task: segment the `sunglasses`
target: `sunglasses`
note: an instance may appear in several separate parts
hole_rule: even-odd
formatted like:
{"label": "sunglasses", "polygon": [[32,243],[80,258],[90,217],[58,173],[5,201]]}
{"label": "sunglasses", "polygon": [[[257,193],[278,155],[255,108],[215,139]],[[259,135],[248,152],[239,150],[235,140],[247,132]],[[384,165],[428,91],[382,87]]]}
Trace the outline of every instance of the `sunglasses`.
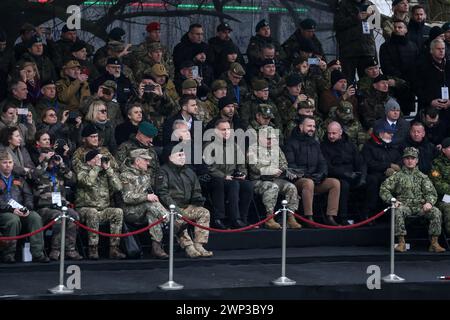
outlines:
{"label": "sunglasses", "polygon": [[97,110],[101,113],[107,113],[107,110],[105,109],[101,109],[103,110]]}

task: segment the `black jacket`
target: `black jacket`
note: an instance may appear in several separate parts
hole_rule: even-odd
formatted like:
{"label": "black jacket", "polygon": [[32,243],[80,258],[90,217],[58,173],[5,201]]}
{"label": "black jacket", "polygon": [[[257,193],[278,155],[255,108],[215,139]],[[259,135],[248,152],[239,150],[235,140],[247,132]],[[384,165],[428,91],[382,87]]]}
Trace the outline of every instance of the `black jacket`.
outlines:
{"label": "black jacket", "polygon": [[[198,44],[191,42],[189,38],[187,33],[182,36],[180,43],[179,43],[174,47],[173,52],[173,59],[175,67],[175,71],[177,74],[179,70],[182,62],[188,60],[193,60]],[[210,57],[208,45],[202,41],[202,45],[206,47],[208,52],[205,52],[207,57]]]}
{"label": "black jacket", "polygon": [[429,53],[421,62],[418,67],[417,75],[418,73],[417,82],[418,88],[417,88],[419,100],[419,107],[425,108],[429,106],[432,100],[441,98],[441,88],[444,86],[449,86],[450,82],[450,62],[447,61],[444,66],[438,66]]}
{"label": "black jacket", "polygon": [[122,109],[128,101],[132,95],[133,91],[133,87],[131,82],[122,72],[120,77],[116,79],[113,75],[106,72],[98,78],[93,81],[90,85],[91,92],[97,92],[100,85],[102,85],[105,81],[110,80],[114,81],[117,85],[116,96],[117,102],[121,105]]}
{"label": "black jacket", "polygon": [[[394,134],[392,143],[396,144],[400,144],[404,142],[405,140],[409,135],[410,123],[403,118],[401,117],[396,121],[396,126],[397,132]],[[381,119],[379,119],[374,122],[374,127],[377,127],[380,123],[384,123],[388,125],[389,125],[385,117]]]}
{"label": "black jacket", "polygon": [[408,25],[408,31],[407,36],[410,40],[416,44],[417,48],[422,48],[425,41],[428,37],[430,27],[426,26],[424,22],[422,23],[418,23],[411,19]]}
{"label": "black jacket", "polygon": [[311,177],[312,175],[316,175],[323,179],[327,176],[328,172],[326,161],[321,151],[319,142],[314,139],[314,137],[310,137],[301,133],[298,127],[295,128],[287,142],[284,151],[290,168],[301,169],[304,173],[305,177]]}
{"label": "black jacket", "polygon": [[386,75],[400,78],[409,82],[413,82],[415,79],[415,73],[417,61],[419,54],[419,50],[415,44],[406,37],[403,37],[393,34],[390,39],[390,40],[382,44],[380,48],[380,61],[383,72]]}
{"label": "black jacket", "polygon": [[401,165],[401,154],[399,149],[399,145],[396,145],[391,143],[387,144],[377,137],[372,134],[371,139],[364,144],[362,151],[362,155],[367,165],[368,174],[380,175],[384,175],[384,172],[389,168],[392,163],[396,164]]}
{"label": "black jacket", "polygon": [[362,157],[355,144],[348,140],[347,136],[344,133],[341,139],[333,143],[328,140],[326,136],[321,144],[321,150],[325,159],[326,159],[328,170],[328,176],[340,179],[348,179],[350,174],[354,172],[360,172],[361,176],[365,176],[367,170]]}
{"label": "black jacket", "polygon": [[439,152],[433,144],[425,137],[423,141],[419,143],[413,141],[408,134],[407,140],[401,145],[401,153],[407,147],[413,147],[419,150],[419,158],[418,167],[421,172],[427,175],[431,172],[432,162],[439,154]]}
{"label": "black jacket", "polygon": [[136,134],[138,130],[138,126],[133,125],[129,120],[128,120],[123,123],[118,125],[115,129],[115,134],[116,144],[119,145],[129,139],[131,135],[135,135]]}

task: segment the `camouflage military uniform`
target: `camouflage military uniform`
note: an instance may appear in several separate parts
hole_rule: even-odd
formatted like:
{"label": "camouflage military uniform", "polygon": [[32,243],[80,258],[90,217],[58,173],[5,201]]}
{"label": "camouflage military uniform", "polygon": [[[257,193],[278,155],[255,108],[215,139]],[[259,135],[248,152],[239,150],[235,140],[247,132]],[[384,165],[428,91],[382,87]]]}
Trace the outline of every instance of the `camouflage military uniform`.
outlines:
{"label": "camouflage military uniform", "polygon": [[243,127],[246,128],[248,127],[251,120],[255,118],[258,108],[259,104],[267,104],[271,106],[272,111],[274,115],[274,123],[276,128],[282,128],[282,123],[280,118],[278,109],[274,102],[269,98],[268,100],[264,101],[258,98],[254,95],[252,95],[249,100],[245,101],[239,108],[239,114]]}
{"label": "camouflage military uniform", "polygon": [[[444,154],[440,154],[433,162],[431,171],[430,178],[434,185],[437,191],[440,200],[446,194],[450,195],[450,160]],[[437,203],[439,208],[443,214],[444,225],[446,229],[447,234],[450,234],[450,203],[446,203],[441,200]]]}
{"label": "camouflage military uniform", "polygon": [[386,42],[390,39],[392,34],[394,30],[394,21],[396,20],[400,20],[404,21],[406,26],[408,26],[410,19],[410,18],[407,14],[403,20],[399,18],[394,15],[390,17],[384,16],[386,15],[381,15],[381,23],[383,32],[383,36]]}
{"label": "camouflage military uniform", "polygon": [[[126,161],[129,157],[131,151],[137,149],[144,149],[148,150],[149,156],[153,159],[150,163],[149,168],[149,174],[154,180],[159,172],[160,168],[158,157],[153,147],[146,146],[141,144],[133,135],[129,140],[121,144],[118,149],[116,155],[117,160],[120,165],[124,165]],[[155,185],[153,179],[151,186]]]}
{"label": "camouflage military uniform", "polygon": [[[85,221],[86,225],[92,229],[99,230],[99,223],[109,222],[110,226],[110,232],[113,234],[120,234],[122,229],[123,215],[122,209],[110,207],[110,197],[113,192],[121,191],[122,185],[118,176],[111,167],[106,171],[97,166],[93,167],[85,164],[80,167],[77,177],[78,182],[76,196],[76,204],[83,221]],[[89,233],[89,246],[97,246],[99,238],[97,234],[93,233]],[[110,246],[115,247],[119,245],[120,238],[110,238]]]}
{"label": "camouflage military uniform", "polygon": [[283,79],[276,73],[274,77],[270,78],[266,77],[261,76],[255,78],[259,80],[264,80],[268,83],[269,87],[269,91],[270,97],[273,101],[275,99],[282,94],[282,92],[285,86],[285,80]]}
{"label": "camouflage military uniform", "polygon": [[297,109],[294,105],[295,100],[296,102],[296,97],[292,97],[287,89],[284,89],[283,93],[277,98],[275,102],[278,108],[279,113],[281,120],[283,132],[286,133],[286,130],[288,126],[293,120],[297,115]]}
{"label": "camouflage military uniform", "polygon": [[94,149],[99,149],[99,152],[104,156],[109,158],[111,167],[115,170],[118,170],[119,167],[115,159],[106,147],[94,148],[89,148],[84,146],[80,146],[82,147],[77,148],[74,153],[72,157],[72,167],[74,172],[77,173],[84,164],[85,163],[84,159],[86,154],[90,151]]}
{"label": "camouflage military uniform", "polygon": [[[162,217],[168,212],[160,202],[148,202],[147,197],[148,194],[153,193],[153,178],[147,173],[130,166],[126,166],[120,175],[120,179],[122,183],[123,187],[122,193],[124,202],[124,218],[127,223],[138,224],[151,224]],[[161,243],[163,236],[161,224],[159,224],[148,230],[153,240]]]}
{"label": "camouflage military uniform", "polygon": [[295,185],[288,181],[274,176],[275,170],[279,169],[283,171],[288,168],[288,164],[283,152],[281,150],[278,145],[271,148],[270,149],[261,145],[253,145],[249,147],[248,155],[249,179],[254,181],[254,192],[262,196],[262,200],[268,214],[275,212],[274,211],[278,196],[280,193],[285,196],[288,203],[287,207],[294,212],[298,209],[299,203],[298,193]]}
{"label": "camouflage military uniform", "polygon": [[218,103],[218,99],[211,93],[209,93],[207,97],[207,100],[203,102],[204,107],[207,111],[209,115],[209,117],[207,120],[203,120],[197,117],[198,119],[203,121],[204,124],[208,123],[219,114]]}
{"label": "camouflage military uniform", "polygon": [[422,208],[425,203],[435,204],[437,200],[437,195],[436,190],[428,177],[415,168],[413,170],[403,167],[402,170],[387,178],[382,184],[380,188],[380,196],[384,202],[389,203],[393,197],[402,203],[395,211],[395,236],[404,236],[407,234],[405,226],[405,218],[412,216],[422,216],[430,220],[428,231],[429,235],[438,237],[441,233],[441,213],[439,209],[433,206],[430,212],[424,212]]}
{"label": "camouflage military uniform", "polygon": [[[161,45],[163,53],[162,61],[172,80],[174,77],[174,69],[175,71],[174,65],[170,51],[166,46]],[[150,47],[152,43],[149,39],[145,39],[147,40],[143,42],[137,47],[136,52],[133,58],[136,57],[140,58],[144,56],[148,56],[149,49],[149,45]]]}
{"label": "camouflage military uniform", "polygon": [[[34,196],[38,199],[37,206],[37,211],[42,218],[44,224],[46,224],[57,217],[61,214],[61,210],[52,203],[52,192],[60,192],[62,201],[65,201],[65,181],[73,183],[75,179],[73,172],[65,166],[59,168],[56,173],[47,170],[47,166],[48,162],[44,160],[44,162],[39,165],[35,171],[36,180],[34,184]],[[66,240],[65,247],[66,251],[74,251],[76,247],[77,227],[71,220],[66,220]],[[60,250],[61,232],[61,220],[58,220],[56,224],[52,228],[51,250]],[[68,208],[67,213],[70,217],[78,221],[79,219],[79,215],[75,210]]]}
{"label": "camouflage military uniform", "polygon": [[361,106],[361,122],[365,129],[371,128],[376,120],[385,117],[385,111],[384,106],[387,101],[389,97],[388,93],[382,92],[376,90],[372,87],[369,92],[369,94],[364,100]]}

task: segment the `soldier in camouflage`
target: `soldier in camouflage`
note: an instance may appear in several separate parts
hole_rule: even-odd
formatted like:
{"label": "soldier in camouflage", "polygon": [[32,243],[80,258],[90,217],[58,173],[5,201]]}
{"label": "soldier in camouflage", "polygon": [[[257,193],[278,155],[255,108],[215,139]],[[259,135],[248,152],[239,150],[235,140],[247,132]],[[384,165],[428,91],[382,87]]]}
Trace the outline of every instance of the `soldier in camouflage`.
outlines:
{"label": "soldier in camouflage", "polygon": [[438,194],[440,200],[438,204],[439,209],[442,211],[443,215],[444,225],[446,229],[447,234],[450,234],[450,203],[444,200],[444,196],[450,195],[450,138],[445,138],[442,142],[441,154],[433,161],[430,176],[430,178],[434,185]]}
{"label": "soldier in camouflage", "polygon": [[[151,224],[168,213],[159,200],[158,196],[155,195],[154,190],[153,178],[149,174],[149,163],[153,160],[146,149],[135,149],[130,152],[130,163],[122,167],[122,171],[120,177],[123,187],[122,193],[124,204],[124,218],[126,223],[137,224]],[[152,247],[151,254],[157,258],[164,259],[168,257],[161,245],[163,234],[160,223],[149,230],[152,241]]]}
{"label": "soldier in camouflage", "polygon": [[313,117],[315,121],[316,127],[315,136],[317,140],[322,140],[325,134],[326,130],[322,125],[323,121],[321,117],[315,112],[315,107],[313,99],[309,98],[308,100],[304,101],[298,103],[297,115],[289,122],[284,132],[286,140],[291,136],[292,132],[298,125],[298,120],[304,116]]}
{"label": "soldier in camouflage", "polygon": [[209,119],[204,119],[202,120],[204,124],[208,123],[219,114],[218,102],[220,98],[227,96],[227,83],[223,80],[214,80],[211,86],[211,92],[208,94],[207,99],[204,103],[204,106],[207,111],[209,115]]}
{"label": "soldier in camouflage", "polygon": [[367,96],[365,96],[361,105],[360,119],[363,126],[367,130],[373,127],[376,120],[385,117],[385,111],[384,106],[389,99],[389,83],[388,79],[385,75],[381,74],[373,80],[373,84],[369,91]]}
{"label": "soldier in camouflage", "polygon": [[[297,190],[294,184],[281,178],[282,174],[288,168],[288,164],[284,154],[279,147],[278,141],[279,131],[269,126],[261,126],[258,132],[258,143],[250,146],[247,154],[247,158],[249,170],[249,179],[254,182],[254,192],[260,195],[268,216],[274,212],[279,194],[283,194],[288,202],[287,208],[295,212],[298,209],[299,201]],[[300,229],[301,225],[297,223],[293,215],[289,213],[287,224],[288,228]],[[269,229],[279,229],[282,227],[272,218],[264,224]]]}
{"label": "soldier in camouflage", "polygon": [[421,216],[427,218],[430,222],[428,232],[431,238],[429,252],[443,252],[446,250],[440,246],[438,242],[438,238],[441,233],[441,211],[433,205],[437,202],[437,192],[429,178],[424,174],[419,171],[417,167],[419,151],[415,148],[411,147],[406,147],[403,153],[403,165],[402,169],[385,180],[380,187],[380,198],[388,204],[394,196],[397,200],[394,204],[396,208],[395,213],[395,234],[398,238],[398,244],[394,250],[405,253],[406,249],[405,237],[407,233],[405,226],[405,221],[407,217],[414,216]]}
{"label": "soldier in camouflage", "polygon": [[267,20],[263,19],[257,23],[255,29],[256,35],[251,37],[248,47],[246,52],[250,63],[254,63],[262,59],[262,47],[268,44],[273,44],[276,50],[276,59],[279,56],[281,47],[279,43],[271,36],[271,31],[269,23]]}
{"label": "soldier in camouflage", "polygon": [[[91,150],[86,154],[84,163],[80,168],[77,177],[76,205],[81,216],[86,225],[92,229],[99,230],[99,223],[109,222],[110,226],[110,233],[117,234],[121,233],[123,218],[123,211],[119,208],[111,207],[110,197],[115,192],[121,191],[122,185],[118,175],[111,166],[109,159],[102,161],[102,156],[98,150]],[[98,246],[99,236],[94,233],[89,233],[88,237],[89,249],[88,258],[96,261],[99,257],[98,252]],[[109,257],[113,259],[123,259],[126,257],[119,249],[119,237],[110,238],[110,244]]]}
{"label": "soldier in camouflage", "polygon": [[[52,220],[61,215],[61,206],[66,205],[65,192],[65,187],[66,182],[74,184],[75,177],[72,171],[64,164],[63,159],[58,155],[53,152],[44,153],[45,158],[35,170],[36,178],[34,186],[34,196],[38,199],[37,204],[37,211],[42,218],[44,224],[48,223]],[[66,220],[66,231],[65,254],[66,258],[76,260],[81,260],[82,258],[76,250],[76,245],[77,229],[75,224],[70,220]],[[52,227],[51,251],[48,257],[52,260],[58,260],[60,256],[61,226],[61,219]],[[74,209],[68,208],[66,213],[70,217],[78,221],[80,216]],[[54,193],[59,193],[61,196],[61,203],[56,203],[54,197]]]}

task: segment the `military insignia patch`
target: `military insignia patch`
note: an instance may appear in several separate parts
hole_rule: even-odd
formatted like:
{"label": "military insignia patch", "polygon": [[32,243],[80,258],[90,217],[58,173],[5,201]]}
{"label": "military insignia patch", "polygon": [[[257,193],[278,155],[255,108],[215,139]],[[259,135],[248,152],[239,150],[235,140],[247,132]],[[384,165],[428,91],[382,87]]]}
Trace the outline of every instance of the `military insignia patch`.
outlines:
{"label": "military insignia patch", "polygon": [[441,176],[440,172],[436,170],[434,170],[431,172],[431,176],[433,177],[437,177]]}

